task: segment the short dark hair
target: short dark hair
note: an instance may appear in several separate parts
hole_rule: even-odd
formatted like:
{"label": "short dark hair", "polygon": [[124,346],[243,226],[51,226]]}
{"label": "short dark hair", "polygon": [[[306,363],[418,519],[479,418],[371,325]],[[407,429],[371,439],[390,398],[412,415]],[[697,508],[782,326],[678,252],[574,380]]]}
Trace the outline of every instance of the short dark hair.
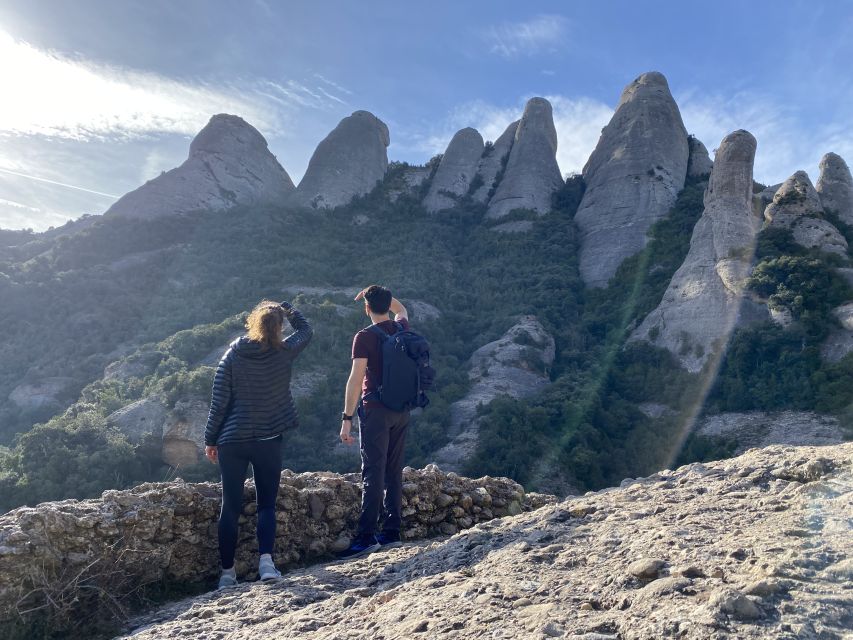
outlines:
{"label": "short dark hair", "polygon": [[378,315],[387,314],[389,311],[392,299],[392,294],[390,290],[378,285],[371,285],[365,290],[364,297],[367,302],[370,311]]}

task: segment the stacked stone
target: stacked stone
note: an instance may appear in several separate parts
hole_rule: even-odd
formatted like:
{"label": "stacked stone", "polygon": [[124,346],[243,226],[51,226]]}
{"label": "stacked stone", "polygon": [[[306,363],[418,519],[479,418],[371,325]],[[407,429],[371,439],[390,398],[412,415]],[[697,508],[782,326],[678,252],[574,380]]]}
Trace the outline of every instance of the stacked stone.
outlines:
{"label": "stacked stone", "polygon": [[[13,618],[19,601],[37,584],[60,584],[62,576],[108,574],[125,583],[136,585],[164,581],[171,584],[192,583],[211,578],[218,573],[217,528],[221,491],[219,483],[174,483],[146,483],[129,490],[107,490],[100,499],[53,502],[16,509],[0,517],[0,617],[0,622]],[[284,569],[349,546],[359,515],[361,493],[358,474],[340,475],[326,472],[296,474],[286,469],[282,474],[277,504],[276,560]],[[452,534],[496,517],[516,514],[526,510],[524,489],[511,479],[486,477],[475,480],[444,473],[432,464],[422,471],[408,468],[404,471],[404,536],[405,540]],[[250,480],[245,487],[236,564],[238,574],[249,578],[257,563],[255,535],[256,509],[254,486]],[[25,599],[27,608],[39,605],[47,594],[38,590]]]}

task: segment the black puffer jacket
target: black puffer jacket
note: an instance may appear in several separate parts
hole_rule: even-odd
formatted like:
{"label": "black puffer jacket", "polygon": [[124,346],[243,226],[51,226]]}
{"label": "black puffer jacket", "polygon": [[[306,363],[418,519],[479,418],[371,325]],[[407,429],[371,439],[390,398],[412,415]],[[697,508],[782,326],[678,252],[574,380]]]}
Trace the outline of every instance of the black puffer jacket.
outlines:
{"label": "black puffer jacket", "polygon": [[313,334],[313,329],[301,313],[286,303],[282,303],[288,320],[295,331],[284,340],[282,349],[270,349],[244,336],[234,341],[221,359],[214,378],[211,406],[205,433],[205,445],[212,446],[274,437],[297,426],[298,418],[290,388],[293,361],[309,342]]}

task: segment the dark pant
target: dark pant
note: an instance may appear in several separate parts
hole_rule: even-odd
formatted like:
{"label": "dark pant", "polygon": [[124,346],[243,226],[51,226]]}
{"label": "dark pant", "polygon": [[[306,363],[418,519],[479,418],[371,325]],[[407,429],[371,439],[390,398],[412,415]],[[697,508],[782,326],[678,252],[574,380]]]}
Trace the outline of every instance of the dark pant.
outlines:
{"label": "dark pant", "polygon": [[281,471],[281,454],[282,436],[273,439],[223,444],[218,447],[218,458],[222,479],[222,505],[218,528],[220,557],[222,569],[233,568],[238,535],[238,522],[243,503],[243,490],[249,463],[252,465],[257,497],[257,535],[260,554],[272,553],[275,539],[275,506]]}
{"label": "dark pant", "polygon": [[384,407],[372,407],[362,409],[360,427],[360,446],[362,461],[362,475],[363,487],[362,506],[358,529],[359,535],[369,535],[375,533],[384,499],[385,520],[382,530],[389,531],[399,531],[401,527],[402,493],[402,474],[405,442],[409,421],[409,412],[396,412]]}

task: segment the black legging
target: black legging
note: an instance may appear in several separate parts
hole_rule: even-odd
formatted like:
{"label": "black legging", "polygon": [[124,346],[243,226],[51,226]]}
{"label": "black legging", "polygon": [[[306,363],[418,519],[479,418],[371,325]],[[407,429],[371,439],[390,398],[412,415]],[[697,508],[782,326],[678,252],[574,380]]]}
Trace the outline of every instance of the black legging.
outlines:
{"label": "black legging", "polygon": [[260,554],[273,553],[276,526],[275,506],[281,471],[281,452],[282,436],[273,439],[223,444],[218,447],[218,457],[222,480],[222,505],[218,528],[221,565],[223,569],[233,568],[238,535],[238,524],[243,502],[243,489],[249,464],[252,463],[257,499],[257,535]]}

